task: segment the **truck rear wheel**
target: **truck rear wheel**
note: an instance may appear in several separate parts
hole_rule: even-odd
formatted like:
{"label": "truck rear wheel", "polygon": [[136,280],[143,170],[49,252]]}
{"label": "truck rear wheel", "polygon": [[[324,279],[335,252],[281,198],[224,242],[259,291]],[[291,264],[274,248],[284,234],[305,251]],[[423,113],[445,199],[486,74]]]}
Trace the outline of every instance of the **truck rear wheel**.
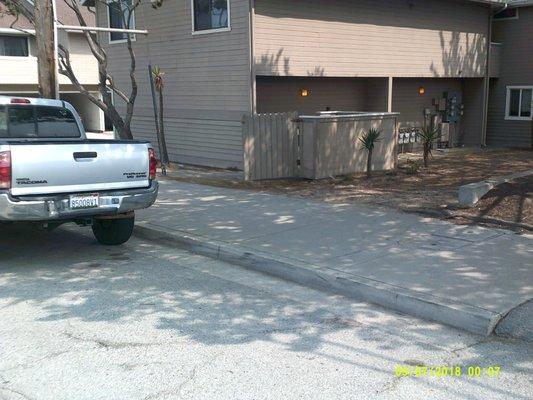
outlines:
{"label": "truck rear wheel", "polygon": [[127,218],[109,219],[100,219],[94,218],[92,226],[93,233],[99,243],[105,245],[119,245],[128,241],[133,233],[134,223],[135,217],[125,217]]}

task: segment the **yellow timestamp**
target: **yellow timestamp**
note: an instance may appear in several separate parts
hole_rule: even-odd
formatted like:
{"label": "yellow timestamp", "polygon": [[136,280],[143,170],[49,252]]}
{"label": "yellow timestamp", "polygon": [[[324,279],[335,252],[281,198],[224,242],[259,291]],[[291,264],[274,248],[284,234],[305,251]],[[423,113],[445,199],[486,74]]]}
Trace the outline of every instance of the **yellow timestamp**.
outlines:
{"label": "yellow timestamp", "polygon": [[400,377],[412,377],[416,378],[431,377],[437,378],[452,377],[459,377],[480,378],[484,377],[495,378],[499,377],[501,372],[501,366],[495,365],[484,367],[478,365],[462,366],[448,366],[444,365],[440,366],[429,366],[421,365],[417,366],[409,365],[397,365],[394,369],[395,376]]}

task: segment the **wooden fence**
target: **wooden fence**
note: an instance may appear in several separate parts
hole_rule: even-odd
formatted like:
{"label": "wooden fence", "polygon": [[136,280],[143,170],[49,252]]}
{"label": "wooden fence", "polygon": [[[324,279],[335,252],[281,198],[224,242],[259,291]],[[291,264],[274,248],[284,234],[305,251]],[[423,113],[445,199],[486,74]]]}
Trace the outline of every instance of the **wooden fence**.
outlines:
{"label": "wooden fence", "polygon": [[397,122],[399,113],[376,112],[331,113],[326,115],[298,116],[297,112],[290,113],[280,113],[245,115],[243,119],[244,169],[245,180],[262,180],[301,177],[311,179],[319,179],[335,176],[361,172],[366,170],[367,153],[361,149],[360,137],[371,128],[378,129],[383,133],[373,152],[373,169],[378,170],[391,170],[396,168],[398,140]]}
{"label": "wooden fence", "polygon": [[298,113],[293,111],[288,113],[278,113],[247,115],[243,117],[244,174],[246,180],[262,180],[294,177],[298,175],[298,163],[300,151],[298,140]]}

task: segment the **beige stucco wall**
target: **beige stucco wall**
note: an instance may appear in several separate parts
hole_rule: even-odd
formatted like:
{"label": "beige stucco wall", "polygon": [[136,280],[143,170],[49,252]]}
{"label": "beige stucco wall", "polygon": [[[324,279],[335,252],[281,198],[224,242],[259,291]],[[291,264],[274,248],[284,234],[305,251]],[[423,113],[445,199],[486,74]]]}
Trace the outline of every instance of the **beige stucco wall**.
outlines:
{"label": "beige stucco wall", "polygon": [[[34,36],[28,36],[29,40],[29,57],[0,57],[0,85],[37,85],[38,81],[37,69],[38,67],[36,55],[36,45]],[[92,55],[83,35],[76,33],[67,33],[60,36],[60,43],[66,46],[70,52],[72,65],[78,79],[83,85],[96,85],[98,82],[98,72],[97,61]],[[59,78],[60,85],[69,85],[71,82],[66,76],[60,75]]]}
{"label": "beige stucco wall", "polygon": [[379,129],[381,133],[380,140],[376,145],[373,152],[373,171],[390,170],[395,168],[397,159],[396,116],[388,117],[354,117],[303,119],[302,140],[302,176],[311,179],[320,179],[335,176],[366,171],[367,152],[361,149],[360,137],[371,128]]}

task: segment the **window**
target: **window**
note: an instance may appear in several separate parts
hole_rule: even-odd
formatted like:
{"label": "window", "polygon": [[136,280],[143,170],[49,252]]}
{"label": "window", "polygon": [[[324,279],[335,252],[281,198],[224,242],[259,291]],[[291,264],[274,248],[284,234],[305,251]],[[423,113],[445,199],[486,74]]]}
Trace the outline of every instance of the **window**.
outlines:
{"label": "window", "polygon": [[508,8],[494,15],[494,20],[501,20],[514,19],[518,19],[518,8]]}
{"label": "window", "polygon": [[[114,0],[108,2],[109,27],[119,29],[127,29],[129,24],[129,29],[135,29],[135,15],[134,11],[130,11],[132,0]],[[122,32],[109,32],[109,42],[123,42],[127,40],[128,33]],[[135,40],[135,35],[132,34],[130,39]]]}
{"label": "window", "polygon": [[72,113],[67,109],[58,107],[40,106],[36,107],[32,106],[9,106],[0,108],[0,137],[23,138],[29,138],[33,137],[44,138],[76,138],[81,136],[77,123]]}
{"label": "window", "polygon": [[193,32],[200,33],[222,31],[226,31],[230,29],[230,13],[229,0],[191,0],[193,23]]}
{"label": "window", "polygon": [[506,119],[523,120],[531,120],[533,112],[533,86],[526,87],[507,87]]}
{"label": "window", "polygon": [[8,124],[9,136],[18,138],[27,137],[36,137],[36,127],[34,117],[33,107],[10,107],[8,110]]}
{"label": "window", "polygon": [[79,137],[80,135],[79,129],[76,121],[72,113],[68,110],[64,108],[54,107],[47,107],[41,106],[35,108],[36,112],[36,118],[39,137]]}
{"label": "window", "polygon": [[29,55],[28,48],[28,39],[26,36],[14,35],[0,35],[0,56],[26,57]]}

